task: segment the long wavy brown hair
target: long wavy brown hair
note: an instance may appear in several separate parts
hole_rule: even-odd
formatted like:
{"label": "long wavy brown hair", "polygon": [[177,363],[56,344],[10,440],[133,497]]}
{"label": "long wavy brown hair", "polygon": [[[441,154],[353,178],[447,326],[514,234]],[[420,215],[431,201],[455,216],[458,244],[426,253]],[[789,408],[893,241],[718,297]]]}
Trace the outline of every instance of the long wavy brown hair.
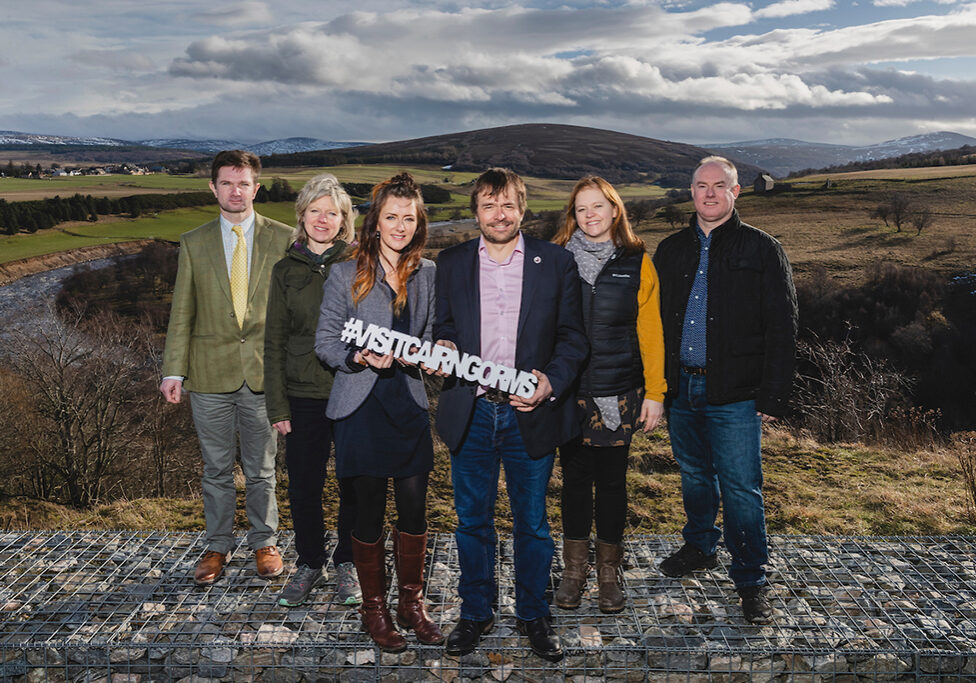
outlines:
{"label": "long wavy brown hair", "polygon": [[620,196],[612,185],[601,177],[594,175],[588,175],[580,179],[573,188],[560,227],[552,239],[554,243],[565,246],[578,226],[575,209],[575,200],[581,191],[590,187],[598,189],[617,210],[617,214],[611,225],[610,236],[613,243],[616,247],[622,247],[631,252],[641,251],[645,250],[645,244],[634,232],[630,224],[626,209]]}
{"label": "long wavy brown hair", "polygon": [[352,284],[353,303],[357,304],[368,294],[376,283],[376,275],[379,264],[380,239],[378,229],[379,217],[386,201],[393,197],[413,200],[417,215],[417,227],[413,238],[400,254],[396,269],[398,285],[394,302],[394,312],[400,314],[407,304],[407,278],[419,266],[427,235],[427,217],[420,187],[409,173],[404,172],[378,184],[372,189],[371,202],[358,235],[358,244],[352,256],[357,262],[356,274]]}

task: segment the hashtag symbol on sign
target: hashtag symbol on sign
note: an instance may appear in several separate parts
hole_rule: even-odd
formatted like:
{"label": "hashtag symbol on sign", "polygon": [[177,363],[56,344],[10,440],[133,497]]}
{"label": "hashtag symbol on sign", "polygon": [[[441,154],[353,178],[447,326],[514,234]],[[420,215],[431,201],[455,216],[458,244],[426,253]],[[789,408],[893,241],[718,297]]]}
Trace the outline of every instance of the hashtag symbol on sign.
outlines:
{"label": "hashtag symbol on sign", "polygon": [[355,341],[357,337],[357,334],[360,330],[361,325],[356,325],[359,321],[353,318],[351,318],[344,323],[341,338],[342,343],[351,343]]}

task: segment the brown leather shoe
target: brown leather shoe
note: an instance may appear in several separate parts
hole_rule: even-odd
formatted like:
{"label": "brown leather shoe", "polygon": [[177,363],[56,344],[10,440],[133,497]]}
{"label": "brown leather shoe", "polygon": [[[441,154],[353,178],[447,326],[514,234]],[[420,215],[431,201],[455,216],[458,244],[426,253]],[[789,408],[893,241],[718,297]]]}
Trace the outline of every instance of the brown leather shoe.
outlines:
{"label": "brown leather shoe", "polygon": [[230,553],[223,553],[208,550],[203,555],[199,561],[195,569],[194,582],[199,586],[207,586],[212,585],[221,574],[225,566],[230,561]]}
{"label": "brown leather shoe", "polygon": [[269,545],[255,550],[255,559],[258,576],[262,578],[271,578],[279,575],[283,570],[283,563],[277,547],[273,545]]}

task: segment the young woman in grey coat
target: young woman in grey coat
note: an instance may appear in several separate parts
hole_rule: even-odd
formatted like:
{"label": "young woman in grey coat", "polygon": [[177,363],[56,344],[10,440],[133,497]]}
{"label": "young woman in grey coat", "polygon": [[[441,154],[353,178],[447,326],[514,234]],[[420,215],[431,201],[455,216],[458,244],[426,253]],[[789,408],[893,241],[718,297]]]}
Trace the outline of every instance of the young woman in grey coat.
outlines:
{"label": "young woman in grey coat", "polygon": [[397,624],[413,630],[422,644],[439,644],[445,639],[427,613],[422,594],[426,537],[426,496],[429,473],[433,467],[433,449],[422,370],[392,357],[344,343],[341,332],[350,317],[429,341],[434,311],[434,263],[420,257],[428,234],[420,188],[406,172],[375,186],[353,259],[334,267],[325,287],[316,337],[316,353],[337,372],[327,416],[335,420],[337,476],[351,477],[358,502],[352,541],[354,558],[363,594],[361,612],[364,629],[384,651],[400,652],[407,644],[393,623],[385,601],[385,556],[383,532],[388,480],[393,478],[397,515],[394,542],[399,589]]}

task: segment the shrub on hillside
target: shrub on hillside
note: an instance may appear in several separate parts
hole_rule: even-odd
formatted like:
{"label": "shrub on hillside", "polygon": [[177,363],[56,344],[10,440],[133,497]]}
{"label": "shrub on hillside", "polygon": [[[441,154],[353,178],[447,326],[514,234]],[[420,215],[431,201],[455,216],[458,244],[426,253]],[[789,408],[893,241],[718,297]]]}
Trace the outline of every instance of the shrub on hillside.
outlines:
{"label": "shrub on hillside", "polygon": [[134,321],[146,320],[158,334],[165,332],[169,310],[168,300],[174,286],[178,262],[178,247],[162,242],[154,242],[138,254],[118,259],[114,267],[93,269],[87,264],[77,266],[73,274],[63,281],[61,290],[56,298],[56,305],[59,311],[82,310],[86,317],[109,312]]}
{"label": "shrub on hillside", "polygon": [[956,429],[976,427],[976,398],[972,391],[976,361],[976,314],[972,290],[960,284],[949,285],[942,276],[929,270],[888,263],[876,263],[868,268],[866,281],[860,286],[844,287],[828,276],[826,269],[818,267],[796,282],[799,311],[799,339],[806,343],[832,342],[849,345],[853,352],[875,359],[885,359],[890,369],[912,379],[907,404],[927,411],[936,411],[945,427]]}
{"label": "shrub on hillside", "polygon": [[798,349],[798,371],[793,392],[796,414],[792,421],[793,426],[803,430],[819,441],[827,442],[876,440],[895,409],[907,407],[911,383],[907,377],[891,368],[887,362],[856,350],[850,340],[840,342],[815,339],[800,342]]}
{"label": "shrub on hillside", "polygon": [[970,431],[957,434],[954,439],[955,450],[968,494],[968,502],[971,518],[976,520],[976,432]]}

